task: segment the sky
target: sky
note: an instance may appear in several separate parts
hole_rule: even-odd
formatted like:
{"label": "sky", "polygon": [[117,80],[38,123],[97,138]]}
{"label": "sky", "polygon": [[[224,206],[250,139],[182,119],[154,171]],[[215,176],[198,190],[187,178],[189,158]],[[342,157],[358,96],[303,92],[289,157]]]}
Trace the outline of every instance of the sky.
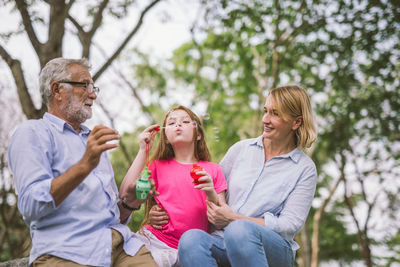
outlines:
{"label": "sky", "polygon": [[[190,28],[198,13],[199,5],[197,0],[169,0],[158,3],[146,16],[143,24],[137,35],[134,36],[122,53],[128,54],[129,49],[135,48],[150,55],[153,60],[163,60],[171,57],[174,49],[191,39]],[[107,101],[107,106],[117,118],[118,131],[123,132],[132,131],[135,127],[148,123],[141,114],[137,104],[130,95],[130,90],[126,88],[118,88],[117,98],[115,94],[120,78],[116,77],[112,70],[107,70],[96,83],[102,89],[98,99],[103,103]],[[91,62],[93,66],[92,74],[105,62],[104,54],[111,55],[127,33],[131,31],[138,18],[138,11],[142,10],[144,6],[143,1],[139,1],[140,7],[131,9],[127,17],[121,20],[116,20],[109,15],[104,17],[102,27],[95,36],[94,40],[95,46],[92,50]],[[35,104],[38,108],[41,102],[38,87],[38,76],[40,68],[36,55],[27,38],[26,33],[19,36],[13,37],[7,44],[2,43],[9,51],[11,55],[21,60],[26,80]],[[0,34],[18,29],[20,17],[19,12],[12,12],[11,5],[0,6]],[[64,37],[63,52],[64,57],[78,58],[82,52],[74,31],[74,27],[67,21],[66,26],[67,30]],[[14,82],[11,74],[5,62],[0,61],[0,78],[15,89],[12,90],[1,90],[0,94],[7,94],[7,97],[12,99],[13,106],[18,104]],[[94,107],[93,118],[86,123],[90,128],[99,123],[108,125],[109,122],[100,108]],[[36,25],[37,34],[40,41],[45,41],[47,37],[47,28]],[[70,11],[79,18],[85,18],[85,10],[77,6]],[[30,10],[37,12],[48,12],[48,6],[42,3],[36,10]],[[129,68],[124,68],[120,71],[129,76]],[[120,96],[126,93],[129,97]],[[97,48],[101,46],[101,50]],[[146,100],[146,96],[142,97]]]}

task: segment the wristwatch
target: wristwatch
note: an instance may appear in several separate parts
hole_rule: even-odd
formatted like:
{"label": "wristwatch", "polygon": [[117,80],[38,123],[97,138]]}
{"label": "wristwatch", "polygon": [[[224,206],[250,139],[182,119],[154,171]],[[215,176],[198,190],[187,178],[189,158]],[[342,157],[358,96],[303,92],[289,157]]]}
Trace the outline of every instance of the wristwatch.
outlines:
{"label": "wristwatch", "polygon": [[131,211],[139,210],[141,207],[141,205],[138,206],[140,207],[134,208],[129,206],[125,203],[124,198],[119,199],[121,200],[121,203],[122,207]]}

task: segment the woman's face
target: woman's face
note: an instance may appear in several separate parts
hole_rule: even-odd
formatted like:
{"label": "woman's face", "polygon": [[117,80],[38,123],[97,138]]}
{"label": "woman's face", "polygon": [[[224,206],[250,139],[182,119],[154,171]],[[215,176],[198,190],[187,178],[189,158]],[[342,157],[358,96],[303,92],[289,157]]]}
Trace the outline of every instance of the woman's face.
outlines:
{"label": "woman's face", "polygon": [[198,126],[196,126],[196,122],[192,120],[187,112],[183,110],[173,110],[168,116],[166,120],[166,125],[165,132],[168,142],[172,145],[180,143],[189,143],[193,142],[194,128]]}
{"label": "woman's face", "polygon": [[271,97],[272,96],[268,96],[264,108],[264,115],[262,121],[264,126],[263,137],[272,141],[286,141],[294,138],[294,131],[299,127],[298,123],[296,119],[290,116],[285,116],[288,117],[287,122],[282,118],[282,114],[278,114],[278,113]]}

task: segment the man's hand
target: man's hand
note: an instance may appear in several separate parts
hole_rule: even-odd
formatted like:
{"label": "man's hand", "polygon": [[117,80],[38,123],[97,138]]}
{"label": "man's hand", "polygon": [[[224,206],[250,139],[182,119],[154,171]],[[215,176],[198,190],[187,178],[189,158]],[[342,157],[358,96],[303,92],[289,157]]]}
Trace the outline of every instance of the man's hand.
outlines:
{"label": "man's hand", "polygon": [[207,201],[207,214],[209,222],[213,224],[217,229],[222,229],[227,226],[230,222],[234,221],[236,217],[236,213],[225,203],[224,203],[220,206],[217,205],[209,201]]}
{"label": "man's hand", "polygon": [[169,221],[169,217],[166,211],[162,208],[156,204],[150,209],[149,213],[149,217],[150,225],[156,229],[162,230],[162,225],[163,225],[167,224]]}
{"label": "man's hand", "polygon": [[93,128],[89,136],[86,147],[86,150],[83,156],[78,162],[56,178],[52,180],[50,192],[57,206],[80,184],[99,163],[102,152],[117,147],[119,144],[107,144],[108,141],[117,140],[121,139],[118,132],[105,126],[100,125]]}
{"label": "man's hand", "polygon": [[109,141],[119,140],[120,136],[117,131],[102,125],[96,125],[89,135],[86,147],[86,150],[81,160],[82,164],[87,164],[87,167],[91,170],[95,169],[99,162],[102,152],[118,147],[118,144],[108,144]]}
{"label": "man's hand", "polygon": [[[136,195],[136,182],[131,184],[130,183],[127,187],[127,191],[126,189],[125,194],[120,196],[121,199],[124,198],[124,203],[133,208],[136,208],[146,201],[146,199],[138,199]],[[147,199],[149,199],[153,197],[154,196],[158,196],[159,194],[160,193],[156,191],[155,187],[155,183],[153,179],[149,179],[149,180],[151,184],[151,188],[148,194]]]}
{"label": "man's hand", "polygon": [[[146,200],[151,198],[151,197],[159,195],[159,194],[155,189],[155,185],[154,180],[150,179],[149,180],[151,184],[151,188],[148,194],[148,195],[147,199],[137,199],[136,194],[136,182],[127,185],[126,190],[124,190],[124,194],[120,195],[120,199],[124,199],[125,204],[132,208],[139,208],[141,204],[145,202]],[[121,203],[118,204],[120,211],[120,220],[122,223],[126,222],[127,218],[131,215],[131,211],[122,207]]]}

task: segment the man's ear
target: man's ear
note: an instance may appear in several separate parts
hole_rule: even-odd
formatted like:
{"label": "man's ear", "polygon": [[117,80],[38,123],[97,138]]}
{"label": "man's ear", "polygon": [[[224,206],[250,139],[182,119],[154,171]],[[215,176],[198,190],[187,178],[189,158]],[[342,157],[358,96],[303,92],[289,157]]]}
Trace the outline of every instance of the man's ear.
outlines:
{"label": "man's ear", "polygon": [[51,92],[53,98],[59,100],[61,99],[61,96],[59,90],[59,83],[55,81],[53,81],[50,86]]}
{"label": "man's ear", "polygon": [[296,131],[302,124],[303,123],[303,119],[302,116],[297,116],[299,117],[296,117],[293,123],[292,130]]}

